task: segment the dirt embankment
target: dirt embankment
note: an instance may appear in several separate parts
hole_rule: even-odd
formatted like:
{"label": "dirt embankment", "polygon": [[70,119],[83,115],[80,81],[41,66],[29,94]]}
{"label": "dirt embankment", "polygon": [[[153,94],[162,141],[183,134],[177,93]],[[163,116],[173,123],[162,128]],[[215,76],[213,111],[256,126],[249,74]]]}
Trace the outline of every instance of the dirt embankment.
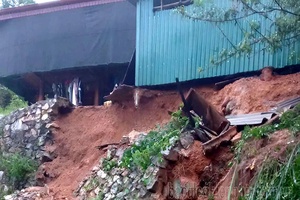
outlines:
{"label": "dirt embankment", "polygon": [[[57,155],[56,159],[51,162],[45,164],[42,175],[50,191],[50,195],[57,199],[73,199],[72,192],[95,165],[103,153],[94,147],[102,144],[115,142],[119,142],[123,135],[127,135],[131,130],[143,131],[147,131],[155,128],[155,125],[165,123],[171,119],[167,111],[175,111],[181,102],[179,95],[175,92],[166,92],[156,91],[149,97],[140,102],[139,108],[135,108],[133,101],[122,105],[114,104],[109,107],[87,107],[74,109],[72,113],[57,119],[57,124],[61,127],[54,132],[54,145],[48,147]],[[227,97],[236,102],[233,113],[238,114],[259,111],[266,111],[273,106],[276,102],[290,98],[300,94],[300,73],[286,76],[278,76],[273,80],[266,82],[262,81],[257,78],[249,78],[241,79],[227,86],[218,92],[208,87],[202,87],[196,88],[205,98],[220,110],[220,106]],[[205,157],[200,150],[197,155],[181,160],[181,166],[174,168],[174,176],[181,173],[186,174],[185,178],[193,180],[199,185],[209,183],[215,184],[225,175],[227,168],[215,166],[225,166],[232,157],[232,153],[227,149],[219,151],[217,156],[210,158]],[[199,179],[206,180],[211,179],[211,180],[198,183]],[[207,171],[209,166],[212,166],[212,171]],[[222,168],[222,172],[217,171]]]}
{"label": "dirt embankment", "polygon": [[113,105],[110,107],[84,107],[74,109],[72,113],[57,119],[57,123],[60,128],[54,132],[54,145],[47,148],[51,150],[58,156],[53,161],[45,164],[43,172],[44,179],[50,190],[50,194],[56,199],[72,199],[72,192],[95,165],[99,160],[103,152],[97,149],[96,146],[108,143],[119,142],[122,137],[134,129],[138,131],[147,131],[155,128],[155,125],[167,122],[171,118],[167,111],[172,111],[176,110],[179,103],[177,98],[174,98],[175,94],[162,94],[149,99],[148,103],[141,104],[137,109],[133,105]]}

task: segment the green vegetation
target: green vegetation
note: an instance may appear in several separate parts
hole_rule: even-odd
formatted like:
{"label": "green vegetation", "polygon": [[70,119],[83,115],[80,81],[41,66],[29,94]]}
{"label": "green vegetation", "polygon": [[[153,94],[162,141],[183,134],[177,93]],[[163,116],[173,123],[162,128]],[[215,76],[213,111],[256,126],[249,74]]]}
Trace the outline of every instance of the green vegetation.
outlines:
{"label": "green vegetation", "polygon": [[8,191],[5,191],[4,187],[2,186],[0,186],[0,200],[4,200],[4,196],[5,196],[11,193],[12,192],[9,188]]}
{"label": "green vegetation", "polygon": [[[300,178],[300,146],[298,142],[291,152],[287,152],[287,160],[266,160],[263,165],[263,166],[258,174],[255,182],[251,188],[249,194],[239,198],[246,200],[253,200],[274,199],[278,200],[285,199],[300,199]],[[232,183],[233,183],[237,175],[237,164],[240,160],[244,144],[251,139],[259,139],[267,137],[272,133],[279,130],[288,129],[295,137],[300,131],[300,105],[297,105],[294,109],[283,113],[278,124],[274,124],[251,128],[250,127],[246,127],[242,134],[242,138],[235,147],[236,158],[236,163]],[[230,187],[228,198],[229,200],[232,188]],[[280,147],[276,147],[275,151],[279,149],[280,151]]]}
{"label": "green vegetation", "polygon": [[300,188],[300,145],[296,145],[293,150],[287,158],[287,160],[283,161],[274,160],[266,163],[261,169],[255,182],[249,193],[245,198],[248,200],[279,200],[284,199],[288,200],[293,199],[300,199],[300,192],[299,194]]}
{"label": "green vegetation", "polygon": [[[289,48],[290,51],[289,60],[295,60],[299,61],[299,56],[295,50],[296,43],[299,41],[300,35],[300,30],[299,26],[300,20],[300,0],[246,0],[224,1],[225,3],[213,0],[195,0],[192,9],[191,7],[187,8],[183,6],[177,7],[177,12],[190,19],[204,21],[210,23],[215,27],[216,31],[219,31],[230,45],[223,49],[218,50],[218,54],[211,58],[211,64],[218,66],[232,58],[237,57],[241,55],[245,55],[249,57],[261,51],[273,53],[281,50],[285,47]],[[231,22],[237,30],[233,32],[240,32],[242,36],[238,39],[232,35],[232,31],[225,30],[229,22]],[[262,19],[268,23],[261,22],[261,19]]]}
{"label": "green vegetation", "polygon": [[20,97],[14,93],[10,90],[2,86],[0,86],[0,114],[6,115],[20,108],[27,107],[27,102],[26,102]]}
{"label": "green vegetation", "polygon": [[113,160],[109,160],[108,158],[104,158],[102,162],[102,166],[104,171],[109,171],[117,166],[117,162]]}
{"label": "green vegetation", "polygon": [[36,2],[33,0],[1,0],[0,5],[1,3],[1,8],[10,8],[22,6],[30,4],[34,4]]}
{"label": "green vegetation", "polygon": [[156,131],[151,131],[146,135],[144,139],[137,144],[132,145],[131,147],[124,152],[121,162],[121,167],[132,168],[137,167],[143,170],[145,170],[156,161],[157,158],[160,163],[162,160],[162,151],[166,150],[174,145],[176,141],[178,141],[181,129],[188,125],[188,118],[182,115],[182,111],[178,110],[177,112],[172,113],[172,120],[168,124],[163,127],[158,127]]}
{"label": "green vegetation", "polygon": [[92,200],[103,200],[104,198],[104,193],[103,192],[99,192],[99,193],[96,197],[91,199]]}
{"label": "green vegetation", "polygon": [[1,156],[0,159],[0,170],[5,172],[5,176],[6,176],[8,180],[14,188],[18,188],[20,187],[22,182],[26,181],[30,176],[32,173],[36,171],[38,166],[36,162],[30,159],[19,154],[12,154],[14,155],[5,156]]}
{"label": "green vegetation", "polygon": [[242,135],[242,139],[238,142],[235,148],[235,152],[236,154],[240,154],[242,150],[245,143],[251,139],[255,138],[256,139],[260,139],[266,137],[267,137],[272,133],[279,130],[288,129],[292,134],[297,135],[300,131],[300,104],[293,109],[288,111],[284,112],[280,118],[280,122],[277,124],[264,125],[264,126],[250,128],[249,126],[245,128]]}

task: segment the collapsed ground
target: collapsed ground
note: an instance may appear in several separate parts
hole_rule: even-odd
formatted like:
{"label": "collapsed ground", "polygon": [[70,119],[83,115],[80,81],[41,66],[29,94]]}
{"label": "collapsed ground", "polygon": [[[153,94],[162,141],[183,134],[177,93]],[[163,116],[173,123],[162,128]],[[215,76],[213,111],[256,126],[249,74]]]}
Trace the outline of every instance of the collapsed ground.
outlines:
{"label": "collapsed ground", "polygon": [[[157,124],[166,124],[170,119],[169,111],[175,111],[181,103],[179,95],[174,91],[152,91],[147,96],[142,97],[139,107],[135,109],[133,101],[128,102],[121,104],[114,104],[108,107],[87,107],[77,108],[67,115],[57,118],[56,122],[60,128],[54,132],[54,145],[48,147],[57,157],[52,162],[46,163],[42,167],[40,177],[47,185],[49,189],[49,194],[56,199],[73,199],[73,192],[84,178],[99,161],[99,158],[105,154],[95,147],[102,144],[119,142],[122,136],[126,135],[133,130],[144,132],[154,129]],[[241,79],[227,86],[219,91],[215,91],[209,86],[196,88],[197,91],[220,111],[222,103],[229,98],[235,104],[232,114],[242,114],[260,111],[267,111],[279,101],[300,95],[300,73],[284,76],[278,76],[270,81],[262,81],[257,77]],[[192,149],[192,156],[187,160],[182,160],[182,163],[173,169],[179,177],[183,173],[184,177],[196,182],[199,178],[199,173],[202,180],[215,178],[215,180],[209,180],[215,185],[227,173],[228,169],[227,165],[233,155],[229,147],[225,147],[218,152],[217,160],[205,157],[201,152],[201,147],[200,143],[195,143]],[[216,172],[217,177],[212,173],[204,173],[208,166],[216,166],[218,165],[223,166],[218,168],[223,170]],[[230,183],[223,181],[227,188]]]}

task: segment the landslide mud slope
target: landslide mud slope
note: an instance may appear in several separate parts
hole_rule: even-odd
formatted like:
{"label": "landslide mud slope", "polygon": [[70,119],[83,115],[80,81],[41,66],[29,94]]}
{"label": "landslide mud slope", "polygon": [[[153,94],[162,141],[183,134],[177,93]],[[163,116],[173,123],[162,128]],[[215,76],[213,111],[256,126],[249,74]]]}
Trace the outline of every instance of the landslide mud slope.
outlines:
{"label": "landslide mud slope", "polygon": [[[54,145],[47,147],[57,155],[56,159],[42,166],[42,177],[49,188],[50,195],[55,199],[74,199],[72,194],[78,185],[98,161],[104,152],[99,151],[95,146],[108,143],[119,142],[123,135],[127,135],[131,130],[144,131],[148,131],[156,127],[154,125],[165,123],[170,120],[170,116],[167,111],[175,111],[181,102],[179,95],[175,91],[167,92],[155,91],[152,96],[141,102],[138,108],[134,108],[133,101],[122,105],[115,104],[109,107],[89,107],[77,108],[67,115],[59,117],[56,121],[60,128],[54,132]],[[276,102],[300,95],[300,73],[291,75],[279,76],[268,82],[261,81],[257,78],[249,78],[241,79],[227,86],[218,92],[209,87],[196,88],[205,98],[220,110],[220,106],[225,99],[229,97],[235,101],[236,106],[233,112],[237,114],[261,111],[266,111],[273,106]],[[202,159],[191,161],[190,159],[189,163],[196,163]]]}

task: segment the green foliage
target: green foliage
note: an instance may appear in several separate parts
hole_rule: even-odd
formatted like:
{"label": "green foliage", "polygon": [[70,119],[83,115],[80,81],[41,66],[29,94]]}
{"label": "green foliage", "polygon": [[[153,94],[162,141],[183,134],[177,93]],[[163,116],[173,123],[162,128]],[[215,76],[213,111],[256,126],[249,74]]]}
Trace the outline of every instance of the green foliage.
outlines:
{"label": "green foliage", "polygon": [[275,200],[284,199],[288,200],[293,199],[300,199],[300,147],[299,145],[296,145],[293,150],[287,158],[289,159],[284,161],[271,161],[266,163],[261,169],[255,182],[248,195],[246,195],[245,199],[252,200]]}
{"label": "green foliage", "polygon": [[[5,88],[1,90],[0,91],[0,101],[1,103],[1,98],[6,99],[4,98],[8,98],[4,96],[8,95],[6,93],[7,91],[9,95],[10,93],[10,99],[8,103],[6,100],[4,104],[2,104],[3,106],[0,105],[0,114],[6,115],[20,108],[23,108],[28,106],[27,102],[22,98],[6,88]],[[1,95],[5,93],[7,95]],[[1,92],[6,91],[3,93]],[[5,105],[7,106],[4,106]]]}
{"label": "green foliage", "polygon": [[33,0],[1,0],[2,6],[0,7],[5,8],[11,8],[15,7],[22,6],[30,4],[34,4],[36,2]]}
{"label": "green foliage", "polygon": [[259,139],[269,136],[272,133],[279,130],[288,129],[291,133],[296,135],[296,134],[300,132],[300,104],[294,107],[294,109],[284,112],[280,118],[280,120],[279,124],[265,125],[257,127],[250,128],[249,126],[245,127],[244,131],[243,131],[241,140],[239,141],[235,147],[235,152],[236,154],[240,154],[245,143],[247,141],[252,138]]}
{"label": "green foliage", "polygon": [[118,165],[116,161],[108,159],[109,158],[104,158],[102,162],[102,166],[104,170],[105,171],[109,171],[114,168]]}
{"label": "green foliage", "polygon": [[8,106],[10,104],[12,97],[12,93],[6,88],[2,87],[2,89],[0,86],[0,107],[4,108]]}
{"label": "green foliage", "polygon": [[22,156],[19,154],[12,154],[14,155],[6,156],[1,156],[0,159],[0,170],[5,172],[5,174],[14,187],[16,187],[16,188],[20,186],[19,184],[24,181],[27,180],[32,173],[36,171],[38,166],[36,162],[26,157]]}
{"label": "green foliage", "polygon": [[96,197],[91,199],[92,200],[103,200],[104,198],[104,193],[103,192],[99,192],[99,193]]}
{"label": "green foliage", "polygon": [[133,145],[124,152],[121,162],[122,167],[130,168],[137,167],[143,170],[145,170],[151,165],[158,159],[158,161],[162,161],[162,154],[161,152],[170,148],[174,145],[176,141],[178,141],[181,129],[188,125],[188,118],[182,115],[182,111],[178,110],[172,114],[172,120],[165,126],[154,131],[150,131],[143,140],[139,141],[139,143]]}
{"label": "green foliage", "polygon": [[[214,65],[219,65],[222,63],[235,56],[245,55],[249,56],[258,52],[263,51],[273,53],[282,49],[282,47],[286,47],[293,48],[300,37],[300,0],[237,0],[227,4],[230,6],[219,5],[216,0],[195,0],[193,9],[187,9],[183,6],[177,8],[177,12],[190,19],[210,22],[219,30],[230,45],[227,49],[221,50],[218,55],[213,56],[210,62]],[[236,28],[243,34],[242,38],[237,40],[229,35],[225,28],[220,25],[229,22],[234,23]],[[262,23],[259,19],[261,18],[268,21],[268,23]],[[256,16],[254,20],[253,16]]]}
{"label": "green foliage", "polygon": [[[300,199],[300,195],[296,192],[300,190],[300,146],[298,145],[294,149],[290,156],[289,160],[284,162],[280,161],[274,161],[268,162],[264,165],[259,174],[255,184],[248,195],[243,197],[239,197],[239,199],[247,200],[264,199]],[[300,103],[293,110],[289,110],[281,115],[279,124],[275,124],[262,126],[253,128],[247,127],[244,130],[242,134],[242,139],[236,144],[235,149],[236,156],[235,158],[237,162],[240,162],[241,154],[245,143],[251,139],[259,139],[267,137],[272,133],[276,131],[284,129],[288,129],[292,134],[297,135],[300,131]],[[229,198],[231,192],[229,190]],[[277,149],[281,147],[276,147]]]}
{"label": "green foliage", "polygon": [[99,182],[97,178],[93,178],[89,183],[89,184],[84,187],[85,191],[89,192],[94,189],[98,186],[99,186]]}

